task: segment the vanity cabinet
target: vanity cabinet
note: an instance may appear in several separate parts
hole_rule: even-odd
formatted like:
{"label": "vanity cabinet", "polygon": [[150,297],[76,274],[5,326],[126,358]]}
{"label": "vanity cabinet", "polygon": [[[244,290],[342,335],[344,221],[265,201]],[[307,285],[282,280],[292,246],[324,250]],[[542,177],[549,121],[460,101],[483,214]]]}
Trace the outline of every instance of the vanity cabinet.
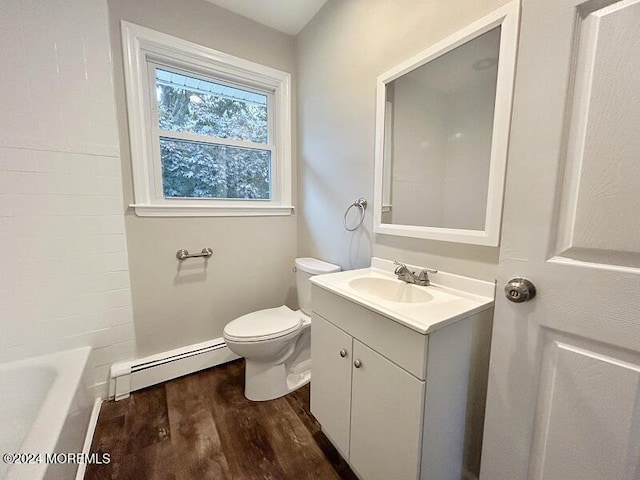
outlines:
{"label": "vanity cabinet", "polygon": [[317,315],[313,314],[312,319],[312,377],[312,410],[314,415],[322,425],[323,430],[344,458],[349,458],[349,445],[350,437],[353,343],[352,337]]}
{"label": "vanity cabinet", "polygon": [[314,314],[312,321],[312,350],[318,361],[314,363],[312,390],[312,411],[321,424],[325,433],[362,478],[416,478],[421,430],[416,418],[421,416],[424,382],[417,379],[381,355],[319,316]]}
{"label": "vanity cabinet", "polygon": [[351,438],[349,460],[355,471],[365,479],[372,478],[416,479],[418,471],[420,447],[422,408],[424,393],[424,382],[417,379],[367,346],[354,339],[353,344],[354,359],[362,366],[353,369],[352,380],[351,417]]}
{"label": "vanity cabinet", "polygon": [[[311,411],[321,425],[323,431],[362,480],[461,480],[464,470],[478,470],[474,458],[465,458],[465,447],[480,450],[484,397],[482,384],[486,385],[486,365],[488,358],[488,343],[492,310],[486,310],[456,321],[429,334],[422,334],[315,284],[312,288],[313,307],[311,343],[313,374],[311,385]],[[484,341],[479,334],[485,325]],[[484,347],[487,355],[478,355]]]}

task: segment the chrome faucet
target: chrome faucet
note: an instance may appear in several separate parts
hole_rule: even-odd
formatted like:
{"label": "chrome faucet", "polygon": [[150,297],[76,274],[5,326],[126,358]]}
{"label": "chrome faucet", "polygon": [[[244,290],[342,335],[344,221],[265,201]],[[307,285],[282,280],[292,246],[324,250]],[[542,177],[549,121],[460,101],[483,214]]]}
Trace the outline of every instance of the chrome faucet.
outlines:
{"label": "chrome faucet", "polygon": [[416,276],[416,273],[411,271],[405,264],[394,260],[394,264],[398,266],[395,268],[394,273],[397,275],[398,279],[408,283],[415,284],[421,286],[429,286],[430,282],[428,276],[429,272],[430,273],[434,274],[439,272],[437,270],[427,269],[421,270]]}

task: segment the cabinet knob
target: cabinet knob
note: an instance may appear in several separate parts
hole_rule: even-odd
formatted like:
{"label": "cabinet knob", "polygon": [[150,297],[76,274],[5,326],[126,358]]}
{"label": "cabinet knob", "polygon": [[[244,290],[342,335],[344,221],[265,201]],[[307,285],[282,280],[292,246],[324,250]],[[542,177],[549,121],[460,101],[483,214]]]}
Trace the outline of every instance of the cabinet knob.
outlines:
{"label": "cabinet knob", "polygon": [[354,367],[356,368],[360,368],[362,364],[360,360],[358,359],[354,361]]}
{"label": "cabinet knob", "polygon": [[344,349],[340,349],[339,353],[342,358],[343,358],[347,356],[347,351]]}

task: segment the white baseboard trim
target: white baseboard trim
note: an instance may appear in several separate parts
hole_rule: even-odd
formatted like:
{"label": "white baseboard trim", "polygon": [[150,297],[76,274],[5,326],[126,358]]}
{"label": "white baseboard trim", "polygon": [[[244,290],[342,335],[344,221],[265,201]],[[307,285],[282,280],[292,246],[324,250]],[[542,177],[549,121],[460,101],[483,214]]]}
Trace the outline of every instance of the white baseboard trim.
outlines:
{"label": "white baseboard trim", "polygon": [[89,388],[89,394],[94,398],[99,398],[104,401],[108,398],[108,382],[104,382],[100,383],[97,383],[90,387]]}
{"label": "white baseboard trim", "polygon": [[109,399],[121,400],[128,397],[132,391],[137,390],[218,365],[240,358],[229,349],[222,337],[209,341],[187,346],[131,361],[114,364],[111,368],[109,386]]}
{"label": "white baseboard trim", "polygon": [[[98,398],[95,399],[88,425],[82,452],[85,456],[89,455],[91,446],[95,431],[103,398]],[[83,480],[85,473],[87,464],[83,462],[78,465],[76,473],[75,480]]]}

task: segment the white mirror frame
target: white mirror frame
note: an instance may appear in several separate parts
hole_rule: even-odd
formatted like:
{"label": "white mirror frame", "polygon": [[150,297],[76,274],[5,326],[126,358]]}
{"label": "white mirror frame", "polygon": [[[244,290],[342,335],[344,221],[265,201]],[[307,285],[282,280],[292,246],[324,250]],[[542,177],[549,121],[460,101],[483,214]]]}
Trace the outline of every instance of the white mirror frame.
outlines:
{"label": "white mirror frame", "polygon": [[[519,0],[514,0],[379,76],[377,80],[374,209],[374,225],[374,233],[489,246],[499,246],[503,197],[515,69],[519,15]],[[473,230],[405,225],[382,224],[383,190],[383,171],[386,100],[386,85],[400,77],[498,26],[501,26],[498,69],[487,200],[484,230]]]}

